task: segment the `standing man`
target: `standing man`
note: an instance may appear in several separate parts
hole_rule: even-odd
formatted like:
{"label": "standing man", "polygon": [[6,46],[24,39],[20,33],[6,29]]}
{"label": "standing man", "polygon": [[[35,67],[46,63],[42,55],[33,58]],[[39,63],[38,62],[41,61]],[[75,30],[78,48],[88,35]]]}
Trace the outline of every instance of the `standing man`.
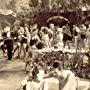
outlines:
{"label": "standing man", "polygon": [[9,59],[11,61],[12,60],[12,56],[13,46],[13,42],[12,33],[10,31],[10,27],[8,26],[4,29],[6,34],[5,37],[4,42],[6,46],[7,50],[8,61]]}

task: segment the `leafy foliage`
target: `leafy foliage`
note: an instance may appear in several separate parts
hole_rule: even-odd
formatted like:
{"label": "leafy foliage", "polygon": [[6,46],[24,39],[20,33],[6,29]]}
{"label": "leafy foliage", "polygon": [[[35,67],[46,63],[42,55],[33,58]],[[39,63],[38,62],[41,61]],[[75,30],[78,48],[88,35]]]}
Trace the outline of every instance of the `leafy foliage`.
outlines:
{"label": "leafy foliage", "polygon": [[16,1],[14,0],[9,1],[6,5],[7,9],[9,9],[15,12],[16,12]]}

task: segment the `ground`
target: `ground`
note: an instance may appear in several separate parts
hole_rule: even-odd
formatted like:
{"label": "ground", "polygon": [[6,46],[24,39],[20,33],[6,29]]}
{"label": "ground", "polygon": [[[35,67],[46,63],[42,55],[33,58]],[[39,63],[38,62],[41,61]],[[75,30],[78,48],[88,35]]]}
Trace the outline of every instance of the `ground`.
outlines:
{"label": "ground", "polygon": [[[22,60],[18,59],[14,59],[14,60],[10,62],[5,62],[7,61],[6,58],[5,58],[1,56],[0,57],[0,90],[18,90],[20,88],[21,84],[21,83],[25,78],[26,74],[25,73],[25,69],[24,71],[25,64]],[[84,83],[82,84],[85,85],[86,84],[87,86],[87,84],[90,80],[81,79],[83,80],[79,79],[81,80],[80,84]],[[79,89],[82,90],[84,89]]]}
{"label": "ground", "polygon": [[14,60],[11,62],[6,62],[6,59],[4,58],[5,59],[1,58],[0,59],[0,90],[16,90],[20,87],[22,79],[23,81],[25,77],[24,67],[24,63],[20,60]]}

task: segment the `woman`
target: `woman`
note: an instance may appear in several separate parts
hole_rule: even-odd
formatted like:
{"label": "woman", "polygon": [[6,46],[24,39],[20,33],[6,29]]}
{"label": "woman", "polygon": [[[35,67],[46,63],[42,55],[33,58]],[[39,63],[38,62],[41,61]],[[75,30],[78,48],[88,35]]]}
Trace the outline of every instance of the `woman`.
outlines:
{"label": "woman", "polygon": [[[60,64],[57,61],[54,62],[54,64],[53,64],[53,71],[50,72],[44,76],[44,78],[54,77],[59,80],[59,88],[60,90],[77,90],[78,87],[78,80],[75,76],[70,70],[61,70],[59,66]],[[51,82],[51,83],[53,83]],[[49,80],[50,80],[50,79]],[[50,82],[50,81],[49,81]]]}
{"label": "woman", "polygon": [[41,28],[41,35],[42,33],[41,38],[41,42],[43,43],[44,47],[46,47],[50,48],[51,46],[50,39],[49,38],[49,34],[47,28],[43,28],[42,30]]}
{"label": "woman", "polygon": [[54,45],[58,47],[56,48],[63,48],[63,32],[62,27],[61,29],[58,25],[56,28],[57,33],[56,37],[55,41],[56,39],[56,44]]}
{"label": "woman", "polygon": [[41,32],[38,31],[38,29],[37,24],[35,24],[32,29],[31,36],[30,46],[36,49],[42,49],[43,48],[43,44],[42,44],[41,40],[40,36],[41,38]]}

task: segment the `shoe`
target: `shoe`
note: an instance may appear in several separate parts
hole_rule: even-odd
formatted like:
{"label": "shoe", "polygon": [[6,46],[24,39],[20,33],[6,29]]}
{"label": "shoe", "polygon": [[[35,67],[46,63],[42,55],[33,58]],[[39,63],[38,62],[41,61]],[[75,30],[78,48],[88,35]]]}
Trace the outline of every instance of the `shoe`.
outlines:
{"label": "shoe", "polygon": [[12,58],[10,61],[8,58],[7,62],[10,63],[12,62]]}
{"label": "shoe", "polygon": [[8,62],[12,62],[12,60],[8,60]]}

